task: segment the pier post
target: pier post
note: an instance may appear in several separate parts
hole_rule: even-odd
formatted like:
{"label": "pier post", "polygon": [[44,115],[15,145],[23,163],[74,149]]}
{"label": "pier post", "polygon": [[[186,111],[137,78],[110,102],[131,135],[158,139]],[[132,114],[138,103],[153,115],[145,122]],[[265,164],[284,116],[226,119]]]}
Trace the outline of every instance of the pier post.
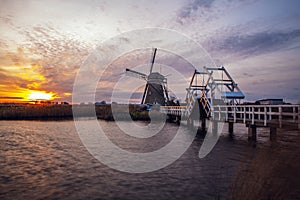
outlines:
{"label": "pier post", "polygon": [[257,129],[256,125],[252,125],[252,124],[248,126],[248,140],[252,141],[256,141],[257,139]]}
{"label": "pier post", "polygon": [[213,136],[217,136],[218,134],[218,122],[216,121],[212,121],[212,130]]}
{"label": "pier post", "polygon": [[298,128],[300,131],[300,107],[299,105],[297,109],[298,115]]}
{"label": "pier post", "polygon": [[201,123],[201,131],[204,133],[206,130],[206,119],[204,118],[202,118]]}
{"label": "pier post", "polygon": [[176,116],[176,124],[180,125],[181,117],[182,116]]}
{"label": "pier post", "polygon": [[194,126],[194,122],[192,118],[188,118],[187,121],[187,125],[189,128],[193,128]]}
{"label": "pier post", "polygon": [[233,122],[229,122],[228,125],[228,130],[230,137],[233,137],[234,129],[234,123]]}
{"label": "pier post", "polygon": [[270,140],[272,141],[276,141],[277,137],[277,128],[275,127],[270,127]]}

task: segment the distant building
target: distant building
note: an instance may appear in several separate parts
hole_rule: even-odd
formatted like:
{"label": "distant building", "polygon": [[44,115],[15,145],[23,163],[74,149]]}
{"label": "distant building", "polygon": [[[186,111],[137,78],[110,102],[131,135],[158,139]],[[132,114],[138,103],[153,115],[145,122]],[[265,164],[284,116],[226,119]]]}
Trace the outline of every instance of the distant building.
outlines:
{"label": "distant building", "polygon": [[260,99],[262,100],[258,100],[254,103],[256,104],[263,105],[281,105],[285,104],[283,100],[284,99]]}

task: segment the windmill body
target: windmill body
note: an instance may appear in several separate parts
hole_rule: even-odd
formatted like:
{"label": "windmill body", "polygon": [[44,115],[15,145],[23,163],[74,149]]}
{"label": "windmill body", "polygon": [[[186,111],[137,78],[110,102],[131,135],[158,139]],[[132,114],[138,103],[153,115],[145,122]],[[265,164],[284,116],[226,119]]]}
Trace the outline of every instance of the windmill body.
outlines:
{"label": "windmill body", "polygon": [[127,75],[142,79],[146,81],[146,85],[144,91],[142,99],[141,104],[155,104],[166,105],[166,104],[169,100],[167,89],[167,78],[158,72],[152,72],[156,53],[157,49],[154,49],[150,71],[149,75],[144,74],[130,69],[126,69],[126,73]]}

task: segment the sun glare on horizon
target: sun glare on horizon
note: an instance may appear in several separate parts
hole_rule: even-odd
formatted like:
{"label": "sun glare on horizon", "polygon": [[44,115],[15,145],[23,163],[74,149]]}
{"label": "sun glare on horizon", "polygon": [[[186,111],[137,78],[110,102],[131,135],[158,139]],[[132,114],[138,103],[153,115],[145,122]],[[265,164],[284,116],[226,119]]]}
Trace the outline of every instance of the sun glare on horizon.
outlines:
{"label": "sun glare on horizon", "polygon": [[54,99],[54,94],[52,93],[48,93],[40,91],[35,91],[31,92],[28,96],[28,99],[31,100],[50,100]]}

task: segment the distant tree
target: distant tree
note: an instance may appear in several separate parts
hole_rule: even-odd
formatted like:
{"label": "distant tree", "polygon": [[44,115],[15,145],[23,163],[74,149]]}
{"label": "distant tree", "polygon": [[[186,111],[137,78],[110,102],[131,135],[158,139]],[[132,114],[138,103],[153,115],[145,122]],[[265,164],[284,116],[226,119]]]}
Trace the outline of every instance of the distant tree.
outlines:
{"label": "distant tree", "polygon": [[106,100],[105,102],[104,100],[100,102],[96,102],[95,105],[105,105],[106,104]]}

